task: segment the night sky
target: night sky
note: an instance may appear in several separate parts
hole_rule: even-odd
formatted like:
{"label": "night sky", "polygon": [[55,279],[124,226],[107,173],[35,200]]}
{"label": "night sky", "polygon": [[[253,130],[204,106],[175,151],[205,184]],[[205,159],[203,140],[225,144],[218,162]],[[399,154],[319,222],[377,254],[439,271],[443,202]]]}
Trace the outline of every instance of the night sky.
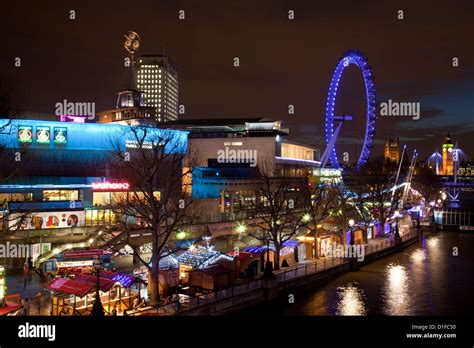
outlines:
{"label": "night sky", "polygon": [[[279,1],[154,1],[70,1],[65,4],[57,1],[24,1],[3,5],[0,23],[3,40],[3,51],[0,57],[0,79],[14,92],[16,104],[23,110],[54,113],[54,104],[63,101],[96,101],[96,112],[115,106],[116,92],[126,87],[128,69],[124,67],[123,34],[130,30],[138,32],[141,38],[140,54],[165,54],[174,58],[178,66],[180,103],[185,105],[186,113],[182,118],[247,117],[267,117],[283,121],[290,129],[290,137],[324,148],[324,113],[328,87],[334,69],[341,55],[349,49],[360,49],[368,59],[375,77],[378,104],[386,100],[421,103],[421,119],[416,121],[406,117],[380,117],[376,125],[376,153],[381,153],[383,140],[386,136],[399,136],[402,142],[418,149],[423,157],[439,148],[446,132],[450,129],[454,139],[469,156],[474,156],[473,126],[474,94],[474,1]],[[354,114],[355,120],[343,128],[336,149],[353,153],[362,140],[365,118],[363,81],[357,69],[349,68],[343,78],[336,112]],[[233,67],[233,57],[240,57],[240,68]],[[288,104],[295,105],[295,115],[288,115]],[[178,10],[185,10],[185,20],[178,20]],[[15,57],[21,57],[22,67],[14,67]],[[452,57],[459,57],[459,67],[452,67]],[[76,20],[69,20],[70,9],[76,10]],[[288,10],[295,11],[295,20],[288,20]],[[399,9],[404,11],[404,20],[397,19]]]}

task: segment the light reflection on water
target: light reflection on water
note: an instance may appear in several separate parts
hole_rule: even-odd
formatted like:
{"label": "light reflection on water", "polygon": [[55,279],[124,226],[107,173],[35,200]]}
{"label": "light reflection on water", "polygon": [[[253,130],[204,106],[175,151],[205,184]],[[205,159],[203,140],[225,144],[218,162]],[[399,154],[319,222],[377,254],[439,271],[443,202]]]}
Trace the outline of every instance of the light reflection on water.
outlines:
{"label": "light reflection on water", "polygon": [[[412,297],[410,293],[411,288],[407,269],[405,266],[394,264],[389,264],[386,268],[382,282],[382,286],[380,295],[382,304],[382,313],[388,315],[409,315],[413,314],[412,309]],[[367,315],[368,309],[367,301],[364,292],[355,281],[337,288],[336,315],[347,316]],[[425,256],[422,250],[417,250],[410,256],[415,263],[424,261]]]}
{"label": "light reflection on water", "polygon": [[[426,234],[422,240],[400,251],[364,265],[356,271],[344,273],[330,280],[314,285],[313,289],[302,288],[296,305],[289,306],[286,300],[270,308],[267,306],[261,313],[267,317],[270,309],[271,314],[300,315],[447,315],[471,315],[474,307],[474,283],[471,278],[474,273],[474,233],[461,233],[446,231]],[[452,246],[462,246],[464,252],[456,257],[452,255]]]}
{"label": "light reflection on water", "polygon": [[367,311],[365,303],[366,301],[365,296],[363,291],[359,288],[357,283],[352,283],[345,286],[339,287],[337,288],[338,300],[337,306],[336,315],[345,316],[361,316],[366,315]]}
{"label": "light reflection on water", "polygon": [[426,256],[424,251],[422,250],[424,249],[417,249],[411,253],[410,256],[411,261],[416,265],[418,265],[422,263],[425,260]]}
{"label": "light reflection on water", "polygon": [[401,265],[389,264],[386,269],[381,292],[382,306],[383,313],[387,315],[408,315],[412,314],[412,299],[410,295],[410,284],[406,267]]}
{"label": "light reflection on water", "polygon": [[439,246],[439,238],[437,237],[433,237],[435,238],[429,238],[431,239],[427,240],[427,244],[430,248],[434,248],[438,246]]}

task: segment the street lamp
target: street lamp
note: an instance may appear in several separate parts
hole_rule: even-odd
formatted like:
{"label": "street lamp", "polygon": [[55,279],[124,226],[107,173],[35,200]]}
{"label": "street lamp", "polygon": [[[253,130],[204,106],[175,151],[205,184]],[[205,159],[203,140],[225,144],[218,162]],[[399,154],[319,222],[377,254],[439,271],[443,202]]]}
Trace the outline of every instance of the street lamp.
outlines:
{"label": "street lamp", "polygon": [[237,232],[242,233],[246,232],[247,228],[248,227],[244,224],[239,224],[237,227]]}
{"label": "street lamp", "polygon": [[270,261],[270,246],[269,248],[270,243],[270,239],[268,236],[268,234],[266,234],[266,244],[267,259],[265,265],[264,272],[264,276],[268,278],[272,277],[273,275],[273,269],[272,264]]}
{"label": "street lamp", "polygon": [[178,231],[176,234],[176,238],[180,240],[182,240],[186,238],[186,232],[182,230]]}
{"label": "street lamp", "polygon": [[5,268],[2,266],[0,266],[0,308],[4,307],[5,305],[5,298],[4,298],[6,294],[6,281]]}
{"label": "street lamp", "polygon": [[94,266],[96,270],[96,297],[92,308],[91,315],[96,316],[104,316],[104,310],[100,297],[100,267],[101,263],[100,258],[101,257],[97,256],[94,261]]}
{"label": "street lamp", "polygon": [[399,219],[403,216],[398,212],[400,211],[396,210],[393,215],[392,218],[395,218],[396,223],[395,230],[395,238],[400,238],[399,231]]}
{"label": "street lamp", "polygon": [[304,221],[302,222],[306,222],[310,221],[311,217],[309,213],[305,213],[307,214],[304,214],[302,220]]}
{"label": "street lamp", "polygon": [[314,249],[313,256],[316,256],[316,258],[319,258],[320,254],[321,245],[320,244],[320,235],[319,231],[322,227],[322,224],[317,224],[316,227],[316,232],[314,237],[314,241],[313,245]]}
{"label": "street lamp", "polygon": [[53,297],[54,295],[54,291],[52,290],[50,290],[50,316],[53,316],[54,312],[53,307],[54,301]]}

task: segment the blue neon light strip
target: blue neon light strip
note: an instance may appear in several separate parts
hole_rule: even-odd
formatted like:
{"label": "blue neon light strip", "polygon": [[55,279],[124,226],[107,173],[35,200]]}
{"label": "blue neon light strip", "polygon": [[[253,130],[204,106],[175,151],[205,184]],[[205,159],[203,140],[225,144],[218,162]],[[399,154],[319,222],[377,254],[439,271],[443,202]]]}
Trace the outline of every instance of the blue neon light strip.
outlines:
{"label": "blue neon light strip", "polygon": [[43,184],[39,185],[0,185],[0,189],[39,189],[62,188],[66,189],[71,188],[90,188],[93,186],[92,185],[84,184],[80,184],[58,185],[52,185]]}
{"label": "blue neon light strip", "polygon": [[[0,119],[0,144],[10,148],[19,148],[22,142],[19,142],[18,131],[21,127],[31,127],[33,135],[39,129],[49,126],[51,130],[55,128],[65,128],[67,135],[67,141],[63,144],[56,144],[52,141],[47,144],[40,144],[35,140],[27,144],[28,148],[48,150],[62,150],[111,151],[124,151],[128,148],[124,144],[131,141],[136,141],[137,137],[133,134],[132,129],[136,129],[139,140],[143,133],[143,128],[112,123],[101,124],[99,123],[81,123],[15,119],[11,120],[5,119]],[[145,142],[155,142],[159,139],[171,139],[165,146],[166,153],[186,153],[187,149],[187,132],[182,131],[147,127],[146,130],[147,134],[144,138]]]}

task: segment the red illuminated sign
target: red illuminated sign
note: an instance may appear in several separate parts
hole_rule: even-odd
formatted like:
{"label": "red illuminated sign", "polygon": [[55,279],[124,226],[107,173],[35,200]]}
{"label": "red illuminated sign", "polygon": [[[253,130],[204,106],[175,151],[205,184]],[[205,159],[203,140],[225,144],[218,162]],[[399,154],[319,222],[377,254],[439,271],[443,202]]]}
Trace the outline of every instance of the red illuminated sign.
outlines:
{"label": "red illuminated sign", "polygon": [[92,185],[93,190],[129,190],[130,186],[128,183],[120,183],[100,182],[93,182]]}
{"label": "red illuminated sign", "polygon": [[64,252],[63,257],[66,258],[76,258],[97,256],[101,256],[105,254],[105,251],[101,249],[89,249],[85,250],[81,250],[71,251]]}

